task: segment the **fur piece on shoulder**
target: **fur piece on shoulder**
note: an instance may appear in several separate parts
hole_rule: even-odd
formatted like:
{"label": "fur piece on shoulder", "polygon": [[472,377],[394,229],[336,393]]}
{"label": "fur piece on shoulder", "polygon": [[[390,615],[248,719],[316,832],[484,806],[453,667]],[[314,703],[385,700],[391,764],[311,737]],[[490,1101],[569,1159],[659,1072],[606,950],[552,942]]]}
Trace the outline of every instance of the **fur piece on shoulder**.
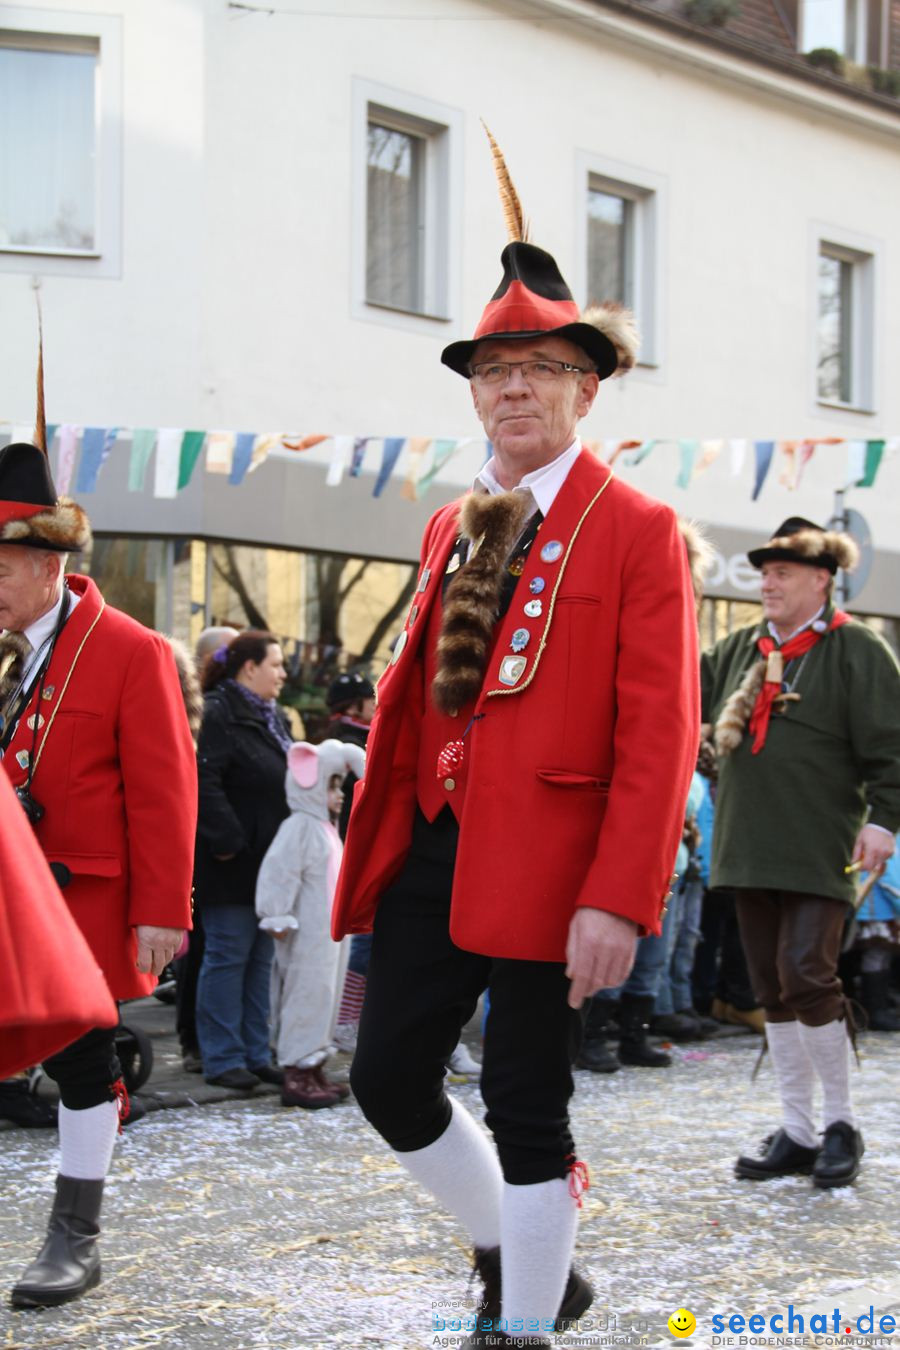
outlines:
{"label": "fur piece on shoulder", "polygon": [[714,550],[702,527],[695,521],[679,518],[678,527],[686,545],[692,584],[696,603],[698,608],[702,600],[705,576],[710,569],[714,558]]}
{"label": "fur piece on shoulder", "polygon": [[617,359],[617,367],[614,376],[622,375],[634,366],[640,344],[640,338],[633,314],[619,302],[607,301],[601,304],[591,305],[582,313],[580,321],[594,327],[610,341],[616,351]]}
{"label": "fur piece on shoulder", "polygon": [[838,567],[844,570],[853,570],[859,563],[859,550],[855,541],[850,535],[837,531],[823,531],[811,529],[802,529],[792,534],[774,538],[764,547],[768,549],[784,549],[804,559],[816,559],[826,555],[832,556],[836,561]]}
{"label": "fur piece on shoulder", "polygon": [[759,660],[749,669],[738,687],[725,702],[714,729],[714,742],[720,757],[729,754],[739,745],[748,724],[754,705],[763,685],[767,661]]}
{"label": "fur piece on shoulder", "polygon": [[179,639],[173,636],[165,634],[163,636],[171,648],[179,680],[183,700],[192,738],[196,745],[203,713],[203,698],[194,662],[186,645]]}
{"label": "fur piece on shoulder", "polygon": [[29,642],[22,633],[9,632],[0,637],[0,709],[2,709],[19,684],[28,658],[32,650]]}
{"label": "fur piece on shoulder", "polygon": [[0,542],[41,547],[62,552],[79,552],[87,548],[91,540],[91,529],[87,515],[81,507],[70,498],[64,496],[59,499],[55,506],[23,519],[6,521],[0,528]]}
{"label": "fur piece on shoulder", "polygon": [[493,628],[497,618],[504,573],[509,554],[524,525],[530,503],[529,493],[507,492],[498,494],[472,493],[464,499],[460,513],[460,529],[463,535],[473,541],[474,551],[447,588],[437,649],[437,671],[432,682],[432,699],[441,713],[454,713],[478,694],[482,684]]}

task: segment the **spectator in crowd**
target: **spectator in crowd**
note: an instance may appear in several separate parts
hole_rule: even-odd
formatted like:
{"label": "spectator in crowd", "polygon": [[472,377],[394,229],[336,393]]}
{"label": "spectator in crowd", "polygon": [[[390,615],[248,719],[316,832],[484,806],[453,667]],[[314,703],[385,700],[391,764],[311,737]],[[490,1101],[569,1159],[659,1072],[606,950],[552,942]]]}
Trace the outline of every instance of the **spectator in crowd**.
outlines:
{"label": "spectator in crowd", "polygon": [[[765,1011],[767,1040],[784,1116],[760,1157],[739,1157],[737,1176],[756,1180],[812,1171],[814,1185],[825,1189],[850,1184],[857,1176],[864,1147],[851,1099],[847,1009],[837,968],[848,911],[855,894],[855,870],[878,870],[894,852],[894,833],[900,825],[900,670],[889,648],[869,627],[836,608],[832,594],[836,572],[854,566],[859,552],[851,536],[791,517],[748,559],[760,570],[763,622],[731,633],[702,659],[704,718],[713,722],[720,764],[711,876],[713,884],[735,889],[739,924],[754,988]],[[824,1139],[820,1148],[813,1124],[813,1086],[818,1078],[823,1090]]]}
{"label": "spectator in crowd", "polygon": [[282,651],[273,634],[249,629],[215,650],[206,660],[201,683],[206,697],[198,747],[199,811],[195,865],[195,904],[201,913],[206,941],[198,985],[196,1022],[204,1073],[209,1083],[249,1091],[261,1081],[281,1083],[283,1074],[272,1064],[269,1042],[269,983],[273,952],[271,937],[258,929],[254,905],[258,868],[288,810],[285,794],[286,755],[291,742],[288,724],[276,701],[285,679]]}
{"label": "spectator in crowd", "polygon": [[349,1094],[347,1088],[325,1076],[325,1066],[332,1053],[338,1001],[347,957],[347,942],[334,943],[330,935],[331,908],[343,847],[336,826],[343,802],[342,785],[348,772],[361,779],[366,761],[361,747],[329,739],[317,747],[296,742],[289,751],[285,793],[291,814],[282,822],[260,868],[256,891],[256,911],[261,929],[276,939],[272,1010],[278,1064],[283,1073],[282,1104],[313,1109],[332,1106]]}
{"label": "spectator in crowd", "polygon": [[900,1031],[900,1018],[891,1002],[891,965],[900,948],[900,855],[895,852],[877,875],[860,877],[861,889],[865,893],[856,915],[856,930],[854,947],[859,957],[858,998],[866,1014],[866,1024],[869,1030],[891,1032]]}

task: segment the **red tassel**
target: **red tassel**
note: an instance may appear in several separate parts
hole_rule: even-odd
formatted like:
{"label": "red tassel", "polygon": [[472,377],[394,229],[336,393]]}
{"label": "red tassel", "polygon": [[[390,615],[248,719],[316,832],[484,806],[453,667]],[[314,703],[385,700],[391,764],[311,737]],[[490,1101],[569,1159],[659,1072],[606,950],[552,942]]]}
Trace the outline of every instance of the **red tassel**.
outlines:
{"label": "red tassel", "polygon": [[113,1097],[117,1104],[119,1120],[118,1133],[123,1133],[123,1122],[129,1117],[131,1109],[129,1095],[124,1081],[121,1077],[111,1085]]}
{"label": "red tassel", "polygon": [[569,1155],[567,1162],[568,1182],[570,1195],[576,1202],[579,1209],[583,1207],[582,1194],[590,1189],[590,1178],[588,1166],[585,1162],[576,1159],[574,1155]]}

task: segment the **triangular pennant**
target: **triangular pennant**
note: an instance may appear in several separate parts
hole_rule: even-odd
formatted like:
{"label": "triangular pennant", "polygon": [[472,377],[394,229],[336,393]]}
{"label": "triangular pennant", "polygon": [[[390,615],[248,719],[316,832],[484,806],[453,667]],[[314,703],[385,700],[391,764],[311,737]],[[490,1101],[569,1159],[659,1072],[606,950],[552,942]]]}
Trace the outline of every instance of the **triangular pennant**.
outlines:
{"label": "triangular pennant", "polygon": [[180,451],[177,487],[179,491],[189,484],[197,462],[202,452],[206,432],[197,430],[185,430],[183,436]]}
{"label": "triangular pennant", "polygon": [[155,498],[173,498],[177,495],[183,430],[171,428],[160,428],[158,435],[154,476],[153,494]]}
{"label": "triangular pennant", "polygon": [[676,486],[686,489],[690,484],[700,447],[697,440],[679,440],[680,467],[676,480]]}
{"label": "triangular pennant", "polygon": [[91,493],[95,491],[99,475],[117,437],[118,428],[107,428],[89,427],[84,429],[81,455],[75,489],[77,493]]}
{"label": "triangular pennant", "polygon": [[230,474],[232,465],[236,439],[235,433],[230,431],[210,431],[206,439],[206,457],[205,464],[206,472],[225,475]]}
{"label": "triangular pennant", "polygon": [[406,437],[384,438],[382,452],[382,462],[373,489],[373,496],[377,498],[381,495],[390,478],[400,454],[406,442]]}
{"label": "triangular pennant", "polygon": [[78,437],[78,427],[70,424],[66,424],[61,427],[56,477],[57,493],[61,496],[69,494],[77,451]]}
{"label": "triangular pennant", "polygon": [[233,486],[240,485],[249,469],[256,439],[255,433],[238,433],[236,439],[229,476],[229,484]]}
{"label": "triangular pennant", "polygon": [[142,428],[133,430],[129,466],[128,491],[133,492],[143,492],[147,465],[156,442],[157,432],[155,428]]}
{"label": "triangular pennant", "polygon": [[755,476],[752,500],[757,500],[761,492],[769,472],[775,448],[775,441],[754,441],[755,465]]}

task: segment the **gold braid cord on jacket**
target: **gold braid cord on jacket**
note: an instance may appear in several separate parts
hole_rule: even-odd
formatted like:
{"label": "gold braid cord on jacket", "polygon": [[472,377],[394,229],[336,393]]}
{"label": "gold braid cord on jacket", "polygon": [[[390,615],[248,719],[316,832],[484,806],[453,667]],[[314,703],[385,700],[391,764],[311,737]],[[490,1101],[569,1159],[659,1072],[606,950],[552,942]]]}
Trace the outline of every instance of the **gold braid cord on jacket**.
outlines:
{"label": "gold braid cord on jacket", "polygon": [[532,503],[529,493],[506,492],[501,494],[473,493],[464,499],[460,514],[460,530],[473,544],[473,552],[447,588],[437,649],[437,671],[432,682],[432,698],[439,713],[453,714],[478,695],[483,681],[494,625],[499,614],[500,600],[509,555],[523,528]]}

